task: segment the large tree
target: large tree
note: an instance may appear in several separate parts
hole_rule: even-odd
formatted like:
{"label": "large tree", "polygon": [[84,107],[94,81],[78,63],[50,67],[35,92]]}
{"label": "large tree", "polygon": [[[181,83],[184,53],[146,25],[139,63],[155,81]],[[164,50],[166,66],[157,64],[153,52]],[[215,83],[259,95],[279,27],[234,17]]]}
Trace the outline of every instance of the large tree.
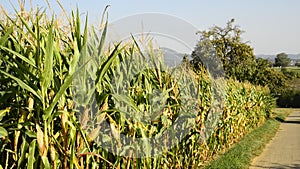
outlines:
{"label": "large tree", "polygon": [[192,54],[192,63],[195,65],[202,64],[203,60],[207,58],[214,59],[214,57],[218,57],[222,64],[226,75],[226,77],[234,78],[240,81],[251,80],[249,79],[254,74],[253,68],[255,65],[255,56],[251,47],[247,43],[241,40],[241,35],[243,32],[238,26],[234,25],[234,19],[230,20],[224,28],[217,26],[215,26],[206,31],[199,31],[200,39],[195,48]]}
{"label": "large tree", "polygon": [[274,66],[279,66],[286,67],[290,64],[291,60],[286,53],[281,53],[277,54],[277,55],[275,59],[275,63]]}
{"label": "large tree", "polygon": [[191,62],[196,70],[202,66],[213,71],[221,72],[220,69],[223,69],[227,78],[232,78],[236,79],[240,81],[248,81],[256,85],[268,86],[273,94],[277,95],[281,93],[285,89],[286,85],[286,78],[282,72],[278,72],[271,68],[270,64],[267,60],[261,59],[256,59],[254,54],[253,49],[247,42],[242,41],[241,36],[243,32],[238,26],[234,25],[234,19],[230,20],[224,28],[217,26],[212,27],[206,31],[199,31],[200,39],[196,45],[195,49],[192,53],[192,58]]}

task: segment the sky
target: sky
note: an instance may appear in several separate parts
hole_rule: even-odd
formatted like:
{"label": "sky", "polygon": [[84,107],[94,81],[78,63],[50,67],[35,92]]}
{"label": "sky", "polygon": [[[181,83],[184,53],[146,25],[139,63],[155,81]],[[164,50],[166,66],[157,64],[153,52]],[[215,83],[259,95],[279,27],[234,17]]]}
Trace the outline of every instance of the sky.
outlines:
{"label": "sky", "polygon": [[[283,52],[290,54],[296,54],[300,53],[300,0],[184,0],[159,0],[154,0],[150,1],[142,0],[129,0],[125,1],[109,0],[60,0],[67,12],[78,7],[83,16],[88,13],[90,23],[96,23],[100,21],[102,13],[106,5],[110,5],[108,12],[109,23],[117,23],[124,18],[139,14],[148,13],[159,13],[161,16],[166,15],[172,16],[169,23],[165,23],[168,17],[156,17],[158,21],[153,24],[160,25],[162,33],[167,34],[166,30],[174,28],[180,22],[185,22],[188,28],[183,27],[177,28],[182,30],[183,32],[187,30],[191,31],[206,30],[215,25],[223,27],[231,18],[235,18],[235,24],[240,26],[240,28],[246,32],[242,35],[243,41],[249,41],[249,45],[254,48],[254,53],[258,55],[261,54],[277,54]],[[13,13],[12,7],[8,0],[1,0],[1,4],[8,12]],[[43,0],[32,0],[33,5],[36,6],[47,8],[47,3]],[[61,12],[55,0],[49,0],[49,1],[56,14]],[[135,29],[133,24],[127,24],[126,29]],[[17,7],[17,0],[11,0],[12,4]],[[184,41],[184,34],[178,38]],[[191,32],[197,40],[196,32]],[[28,6],[30,1],[25,1]],[[151,27],[150,29],[155,29]],[[177,32],[178,30],[173,30]]]}

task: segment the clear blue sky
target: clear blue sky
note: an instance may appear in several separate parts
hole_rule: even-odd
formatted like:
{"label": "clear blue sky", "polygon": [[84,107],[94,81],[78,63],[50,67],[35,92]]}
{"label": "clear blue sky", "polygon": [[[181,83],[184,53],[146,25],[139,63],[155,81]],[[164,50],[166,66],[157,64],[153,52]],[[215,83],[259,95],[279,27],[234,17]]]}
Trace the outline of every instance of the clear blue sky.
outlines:
{"label": "clear blue sky", "polygon": [[[110,21],[114,21],[126,16],[148,12],[155,12],[169,14],[180,18],[190,23],[200,30],[204,30],[214,25],[223,26],[232,18],[235,18],[236,22],[245,32],[242,38],[246,41],[250,41],[250,45],[253,47],[256,54],[276,54],[282,52],[294,54],[300,53],[300,0],[184,0],[151,0],[126,0],[128,1],[120,0],[61,0],[62,4],[68,10],[75,9],[77,5],[82,13],[88,12],[90,17],[90,21],[94,22],[100,20],[103,9],[106,5],[110,5],[108,12]],[[42,0],[32,0],[34,5],[38,5],[41,7],[47,7],[46,3]],[[9,11],[12,11],[8,0],[2,0],[1,4]],[[59,13],[59,8],[54,0],[49,0],[55,10]],[[17,6],[17,0],[11,0],[14,5]],[[27,0],[26,3],[31,2]]]}

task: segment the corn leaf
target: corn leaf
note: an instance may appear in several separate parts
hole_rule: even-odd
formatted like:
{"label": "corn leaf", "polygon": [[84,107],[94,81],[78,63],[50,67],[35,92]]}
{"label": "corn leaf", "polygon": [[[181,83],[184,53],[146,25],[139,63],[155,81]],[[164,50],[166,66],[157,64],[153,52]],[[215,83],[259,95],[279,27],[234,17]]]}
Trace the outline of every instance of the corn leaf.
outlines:
{"label": "corn leaf", "polygon": [[2,127],[0,127],[0,138],[2,138],[8,136],[8,133],[6,129]]}
{"label": "corn leaf", "polygon": [[41,156],[44,166],[45,169],[51,169],[51,168],[48,158],[45,156],[43,156],[42,158]]}
{"label": "corn leaf", "polygon": [[54,40],[53,35],[53,26],[52,23],[49,29],[48,38],[46,44],[46,54],[44,62],[44,70],[42,76],[43,77],[42,81],[42,85],[44,89],[47,89],[50,85],[51,82],[53,78],[53,44]]}
{"label": "corn leaf", "polygon": [[0,110],[0,122],[4,116],[9,112],[10,112],[11,107],[10,109],[10,107],[7,108],[3,110]]}
{"label": "corn leaf", "polygon": [[36,68],[36,67],[35,63],[31,60],[20,54],[6,47],[2,46],[0,46],[0,48],[7,51],[23,60],[26,64],[27,63],[35,68]]}
{"label": "corn leaf", "polygon": [[105,74],[108,70],[112,64],[115,59],[122,50],[120,49],[118,49],[118,48],[120,44],[121,43],[117,44],[115,48],[111,54],[105,62],[105,64],[104,62],[100,69],[97,73],[97,78],[95,82],[95,84],[98,84],[100,81],[101,83]]}
{"label": "corn leaf", "polygon": [[74,50],[74,55],[69,69],[69,73],[65,80],[63,84],[60,88],[59,90],[54,97],[50,105],[45,111],[43,117],[44,120],[47,120],[50,116],[52,112],[60,98],[71,84],[72,84],[74,73],[75,73],[81,70],[79,69],[76,71],[75,71],[79,57],[80,56],[76,42],[75,40],[74,45],[75,45]]}
{"label": "corn leaf", "polygon": [[34,169],[34,162],[36,161],[35,154],[36,143],[36,139],[34,139],[30,144],[29,149],[28,160],[28,164],[27,168],[30,169]]}
{"label": "corn leaf", "polygon": [[4,35],[0,37],[0,46],[4,45],[7,41],[9,36],[10,36],[13,31],[13,26],[11,26]]}
{"label": "corn leaf", "polygon": [[0,72],[1,73],[7,76],[16,81],[19,85],[19,86],[25,90],[29,91],[30,92],[34,95],[41,100],[41,94],[40,96],[39,91],[35,91],[35,90],[25,83],[20,79],[3,71],[1,69]]}
{"label": "corn leaf", "polygon": [[18,160],[18,164],[17,167],[18,169],[21,168],[22,165],[24,161],[26,153],[27,153],[28,147],[29,145],[25,138],[26,137],[22,137],[22,143],[20,147],[20,156]]}

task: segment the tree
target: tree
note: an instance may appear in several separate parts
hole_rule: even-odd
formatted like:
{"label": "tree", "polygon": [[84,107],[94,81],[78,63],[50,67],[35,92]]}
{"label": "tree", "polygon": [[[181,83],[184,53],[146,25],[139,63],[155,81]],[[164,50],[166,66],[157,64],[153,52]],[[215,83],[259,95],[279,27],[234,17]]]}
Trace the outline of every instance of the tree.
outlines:
{"label": "tree", "polygon": [[284,53],[281,53],[277,54],[277,55],[275,59],[275,63],[274,66],[279,66],[286,67],[290,64],[291,60],[292,59],[288,58],[288,55]]}
{"label": "tree", "polygon": [[267,59],[260,58],[256,59],[256,61],[257,65],[258,63],[258,67],[262,67],[260,66],[267,67],[272,67],[273,63],[269,60]]}
{"label": "tree", "polygon": [[[221,72],[220,69],[223,69],[227,78],[233,78],[243,82],[244,81],[248,81],[253,84],[257,85],[268,86],[274,95],[279,95],[286,88],[287,84],[287,80],[282,72],[278,72],[271,68],[271,63],[264,59],[256,59],[252,47],[247,44],[249,43],[241,41],[241,35],[243,32],[239,27],[233,25],[235,19],[233,19],[226,24],[225,28],[215,26],[206,31],[202,31],[198,32],[200,39],[197,44],[191,56],[192,58],[191,63],[196,70],[202,66],[208,69],[215,71]],[[220,60],[221,64],[217,61]]]}
{"label": "tree", "polygon": [[265,59],[260,58],[256,60],[256,64],[255,75],[254,74],[252,81],[251,79],[251,83],[258,85],[264,86],[268,86],[270,90],[273,95],[279,95],[283,93],[287,87],[287,78],[281,71],[277,71],[272,68],[272,63],[269,61]]}
{"label": "tree", "polygon": [[[199,31],[200,39],[195,48],[192,54],[192,63],[196,66],[198,64],[202,64],[203,60],[207,60],[211,61],[218,57],[223,66],[224,72],[225,70],[226,77],[234,78],[240,81],[250,80],[249,78],[253,76],[253,70],[255,66],[255,56],[251,47],[245,42],[241,41],[241,34],[244,32],[237,26],[233,25],[235,19],[233,19],[227,23],[225,28],[215,26],[206,31]],[[217,64],[218,63],[210,62],[209,63]],[[215,67],[216,66],[210,66]]]}

